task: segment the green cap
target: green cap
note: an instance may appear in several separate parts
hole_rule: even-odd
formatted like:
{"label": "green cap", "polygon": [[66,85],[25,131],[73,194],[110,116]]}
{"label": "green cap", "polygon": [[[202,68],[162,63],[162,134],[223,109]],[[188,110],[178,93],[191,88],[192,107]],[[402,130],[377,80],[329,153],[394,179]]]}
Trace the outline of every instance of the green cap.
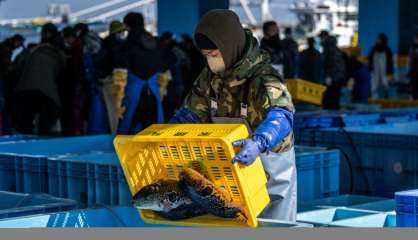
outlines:
{"label": "green cap", "polygon": [[109,30],[109,34],[112,34],[117,33],[123,31],[127,30],[126,29],[125,25],[121,22],[116,20],[114,22],[113,20],[110,24]]}

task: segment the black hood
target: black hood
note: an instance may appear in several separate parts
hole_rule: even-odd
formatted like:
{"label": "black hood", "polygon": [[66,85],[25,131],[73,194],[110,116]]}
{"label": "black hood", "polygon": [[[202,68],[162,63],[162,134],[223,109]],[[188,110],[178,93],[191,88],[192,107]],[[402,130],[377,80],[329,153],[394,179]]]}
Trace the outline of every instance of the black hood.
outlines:
{"label": "black hood", "polygon": [[240,22],[239,18],[233,11],[227,10],[211,10],[202,17],[200,21],[195,30],[195,34],[203,34],[213,42],[221,52],[227,69],[230,68],[241,59],[243,54],[246,43],[246,39],[245,32]]}

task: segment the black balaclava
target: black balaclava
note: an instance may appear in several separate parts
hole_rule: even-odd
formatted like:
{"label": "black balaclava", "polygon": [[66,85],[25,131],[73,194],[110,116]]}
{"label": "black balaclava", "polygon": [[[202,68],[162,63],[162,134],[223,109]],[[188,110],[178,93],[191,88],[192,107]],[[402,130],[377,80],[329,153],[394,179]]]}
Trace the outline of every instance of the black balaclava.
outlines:
{"label": "black balaclava", "polygon": [[233,11],[227,10],[211,10],[202,17],[195,30],[195,37],[196,45],[201,49],[219,49],[222,54],[225,65],[227,70],[234,66],[242,57],[246,42],[245,32],[241,24],[238,16]]}

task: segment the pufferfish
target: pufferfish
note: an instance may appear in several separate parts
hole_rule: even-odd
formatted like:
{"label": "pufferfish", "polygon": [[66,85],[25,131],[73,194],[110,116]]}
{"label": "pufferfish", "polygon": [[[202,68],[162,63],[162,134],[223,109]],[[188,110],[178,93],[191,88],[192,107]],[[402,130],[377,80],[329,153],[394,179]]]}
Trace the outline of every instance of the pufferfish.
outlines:
{"label": "pufferfish", "polygon": [[190,168],[186,168],[180,175],[180,181],[179,183],[182,189],[186,192],[188,196],[194,203],[198,205],[209,213],[215,216],[223,218],[231,218],[238,222],[243,222],[244,224],[248,220],[244,213],[242,206],[238,204],[233,202],[233,198],[228,191],[224,189],[219,187],[210,181],[198,172]]}
{"label": "pufferfish", "polygon": [[209,213],[215,216],[226,218],[231,218],[240,223],[244,223],[248,220],[244,214],[241,206],[233,202],[232,197],[226,190],[217,186],[198,172],[190,168],[188,168],[181,172],[179,181],[171,180],[161,180],[153,184],[143,187],[134,197],[134,205],[141,209],[149,209],[155,211],[158,215],[171,220],[177,220],[191,218],[203,215]]}
{"label": "pufferfish", "polygon": [[155,183],[143,187],[133,198],[133,204],[138,208],[152,210],[159,215],[170,220],[176,220],[185,219],[202,215],[208,213],[192,201],[180,186],[178,181],[172,180],[160,180]]}

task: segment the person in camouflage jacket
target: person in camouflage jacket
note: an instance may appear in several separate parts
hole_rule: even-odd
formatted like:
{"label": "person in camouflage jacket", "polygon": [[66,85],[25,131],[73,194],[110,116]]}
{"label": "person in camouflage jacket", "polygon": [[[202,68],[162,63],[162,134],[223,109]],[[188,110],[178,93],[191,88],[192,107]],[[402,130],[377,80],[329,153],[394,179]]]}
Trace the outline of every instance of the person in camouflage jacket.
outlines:
{"label": "person in camouflage jacket", "polygon": [[[228,75],[224,77],[219,75],[213,74],[208,67],[204,68],[195,83],[190,93],[186,98],[184,107],[190,110],[198,116],[202,122],[210,122],[210,102],[211,88],[218,97],[217,102],[219,107],[217,112],[219,116],[235,118],[240,118],[240,103],[243,102],[244,95],[247,95],[244,91],[247,84],[249,85],[248,89],[248,117],[247,119],[252,130],[255,130],[263,120],[268,110],[273,106],[282,107],[293,113],[294,111],[291,96],[281,78],[269,63],[270,58],[267,53],[259,49],[256,40],[248,29],[245,36],[248,41],[246,52],[242,60],[237,63]],[[292,146],[292,136],[288,135],[285,146],[278,147],[285,150]]]}
{"label": "person in camouflage jacket", "polygon": [[[251,138],[235,141],[233,145],[242,149],[232,160],[233,163],[238,162],[245,165],[251,165],[259,155],[260,156],[269,179],[268,187],[270,195],[272,201],[263,214],[264,217],[274,218],[283,220],[294,221],[296,213],[296,175],[292,131],[294,108],[291,96],[282,78],[271,65],[268,53],[260,49],[257,41],[249,30],[244,30],[241,25],[238,16],[230,10],[212,10],[202,17],[196,29],[195,36],[196,45],[207,59],[207,65],[198,77],[186,98],[183,106],[170,121],[170,123],[221,123],[216,119],[236,119],[240,121],[244,121],[253,133]],[[232,123],[230,120],[223,123]]]}

